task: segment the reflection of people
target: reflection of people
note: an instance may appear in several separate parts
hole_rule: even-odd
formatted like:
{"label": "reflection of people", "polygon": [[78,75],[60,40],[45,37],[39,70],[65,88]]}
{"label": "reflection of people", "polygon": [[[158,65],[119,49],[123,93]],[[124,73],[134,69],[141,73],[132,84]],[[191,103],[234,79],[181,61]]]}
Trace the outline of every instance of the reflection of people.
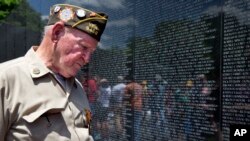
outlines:
{"label": "reflection of people", "polygon": [[111,87],[108,80],[104,78],[100,80],[99,95],[98,99],[97,100],[99,104],[97,105],[99,105],[96,112],[97,114],[97,124],[98,132],[101,132],[101,139],[104,140],[109,140],[108,122],[108,118],[110,103],[111,91]]}
{"label": "reflection of people", "polygon": [[[151,99],[150,102],[152,106],[151,110],[152,112],[152,120],[152,121],[157,124],[152,125],[154,126],[155,132],[155,139],[157,140],[161,140],[159,139],[164,138],[162,135],[162,137],[156,134],[161,131],[161,132],[165,133],[166,129],[164,126],[165,126],[167,122],[165,116],[165,103],[166,99],[164,98],[166,93],[165,90],[166,90],[167,82],[163,79],[161,75],[157,74],[155,76],[155,80],[153,81],[151,89],[153,93],[150,99]],[[163,126],[160,126],[161,125]]]}
{"label": "reflection of people", "polygon": [[[202,74],[199,75],[198,74],[194,82],[194,91],[195,101],[191,103],[193,103],[196,105],[195,112],[191,113],[194,114],[191,116],[195,117],[196,116],[195,113],[200,113],[208,115],[209,116],[204,117],[203,119],[198,122],[201,124],[195,124],[195,121],[193,121],[193,125],[192,126],[197,129],[204,127],[211,128],[211,124],[209,120],[210,117],[213,116],[211,112],[214,111],[210,108],[210,104],[208,103],[210,99],[211,89],[210,91],[210,86],[207,79],[206,75]],[[206,132],[202,132],[201,131],[200,136],[203,136],[207,138],[212,135],[211,134],[211,133]]]}
{"label": "reflection of people", "polygon": [[[132,132],[127,130],[129,130],[127,127],[126,132],[131,135],[134,134],[133,139],[133,140],[137,141],[140,141],[141,135],[141,128],[142,112],[142,97],[143,89],[141,85],[135,82],[130,82],[132,83],[127,84],[125,88],[125,95],[124,100],[129,104],[131,115],[133,115],[133,130],[131,130],[135,133],[130,133]],[[132,140],[131,138],[128,138],[128,140]],[[127,120],[129,120],[129,117],[127,117]],[[126,111],[129,112],[129,110]]]}
{"label": "reflection of people", "polygon": [[192,122],[192,115],[191,110],[192,112],[191,100],[194,89],[193,85],[193,81],[192,80],[188,80],[185,85],[184,91],[181,99],[182,105],[184,110],[183,117],[184,133],[183,138],[184,136],[185,140],[190,140],[191,137],[190,136],[194,131],[193,132]]}
{"label": "reflection of people", "polygon": [[124,78],[122,76],[118,76],[117,79],[118,83],[117,84],[113,86],[112,90],[111,103],[114,110],[115,118],[115,129],[118,134],[116,135],[118,139],[119,137],[122,133],[123,126],[122,121],[123,123],[122,108],[123,110],[122,104],[124,96],[124,93],[126,85],[124,82]]}
{"label": "reflection of people", "polygon": [[92,77],[94,76],[90,76],[88,75],[81,81],[83,82],[81,82],[87,95],[88,99],[92,114],[93,116],[95,113],[95,106],[97,95],[97,93],[98,89],[96,80]]}
{"label": "reflection of people", "polygon": [[29,50],[25,56],[11,61],[6,62],[0,65],[0,110],[0,140],[28,140],[45,141],[66,140],[83,141],[91,139],[88,128],[90,120],[88,115],[90,115],[89,105],[85,94],[79,81],[75,80],[75,75],[82,66],[88,63],[91,54],[96,48],[98,42],[105,27],[107,17],[105,14],[93,12],[76,6],[63,4],[58,4],[51,8],[48,25],[45,27],[44,36],[39,46],[34,46]]}

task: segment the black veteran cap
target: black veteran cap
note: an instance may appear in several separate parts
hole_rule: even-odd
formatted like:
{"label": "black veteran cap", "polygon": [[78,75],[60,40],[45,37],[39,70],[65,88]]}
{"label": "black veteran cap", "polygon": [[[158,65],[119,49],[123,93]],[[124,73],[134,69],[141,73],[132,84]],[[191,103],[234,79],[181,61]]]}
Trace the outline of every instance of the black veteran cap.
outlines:
{"label": "black veteran cap", "polygon": [[49,18],[48,25],[52,25],[55,23],[59,21],[63,21],[65,24],[65,25],[73,27],[85,32],[91,36],[99,41],[100,41],[100,38],[105,28],[108,16],[106,14],[102,13],[94,12],[90,10],[82,8],[77,6],[65,4],[57,4],[53,6],[52,6],[50,10],[50,14]]}

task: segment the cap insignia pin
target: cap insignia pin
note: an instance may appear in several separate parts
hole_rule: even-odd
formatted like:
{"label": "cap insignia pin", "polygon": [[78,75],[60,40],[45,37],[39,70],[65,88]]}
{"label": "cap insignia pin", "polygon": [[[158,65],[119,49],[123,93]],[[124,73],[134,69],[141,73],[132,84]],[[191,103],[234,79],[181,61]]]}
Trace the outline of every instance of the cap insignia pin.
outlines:
{"label": "cap insignia pin", "polygon": [[59,17],[62,21],[66,22],[72,19],[73,19],[73,15],[74,15],[72,10],[70,8],[66,8],[64,9],[60,12]]}
{"label": "cap insignia pin", "polygon": [[54,9],[54,13],[56,13],[60,11],[61,7],[60,6],[56,6]]}
{"label": "cap insignia pin", "polygon": [[86,16],[86,12],[84,10],[80,9],[79,8],[76,12],[76,14],[78,18],[82,18]]}

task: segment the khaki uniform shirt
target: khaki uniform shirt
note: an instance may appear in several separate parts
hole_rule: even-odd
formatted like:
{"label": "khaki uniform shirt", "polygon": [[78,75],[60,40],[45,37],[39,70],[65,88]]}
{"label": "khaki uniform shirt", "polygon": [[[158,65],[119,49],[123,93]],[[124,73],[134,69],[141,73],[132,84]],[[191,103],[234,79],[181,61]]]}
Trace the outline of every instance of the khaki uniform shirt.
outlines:
{"label": "khaki uniform shirt", "polygon": [[50,71],[36,55],[34,49],[37,47],[32,47],[24,57],[19,58],[0,64],[0,141],[70,141],[68,140],[77,141],[84,141],[93,139],[89,135],[88,123],[87,123],[85,110],[89,108],[87,98],[80,83],[74,78],[65,81],[65,86],[62,86],[56,78],[54,74]]}

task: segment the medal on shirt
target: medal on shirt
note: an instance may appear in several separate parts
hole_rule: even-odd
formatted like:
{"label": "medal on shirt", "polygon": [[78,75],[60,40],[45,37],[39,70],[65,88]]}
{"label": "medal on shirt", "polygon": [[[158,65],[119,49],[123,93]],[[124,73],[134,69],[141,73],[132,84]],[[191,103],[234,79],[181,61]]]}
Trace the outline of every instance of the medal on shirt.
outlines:
{"label": "medal on shirt", "polygon": [[90,110],[85,108],[85,110],[84,108],[85,114],[87,125],[89,129],[89,135],[90,133],[90,123],[92,119],[91,118],[91,114]]}
{"label": "medal on shirt", "polygon": [[87,124],[90,124],[91,120],[91,114],[90,110],[85,108],[84,111],[85,111],[85,115]]}

